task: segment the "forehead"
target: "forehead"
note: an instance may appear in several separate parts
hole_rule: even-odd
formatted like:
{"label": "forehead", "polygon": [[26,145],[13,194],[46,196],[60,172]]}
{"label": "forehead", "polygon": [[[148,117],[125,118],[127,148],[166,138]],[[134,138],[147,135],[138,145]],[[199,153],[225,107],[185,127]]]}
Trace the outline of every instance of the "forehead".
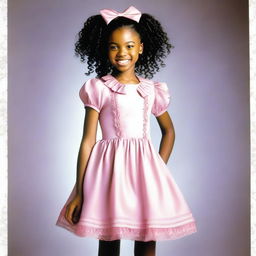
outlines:
{"label": "forehead", "polygon": [[127,27],[122,27],[118,28],[111,33],[109,39],[110,42],[124,42],[133,41],[135,42],[140,41],[140,37],[138,33],[132,28],[125,26]]}

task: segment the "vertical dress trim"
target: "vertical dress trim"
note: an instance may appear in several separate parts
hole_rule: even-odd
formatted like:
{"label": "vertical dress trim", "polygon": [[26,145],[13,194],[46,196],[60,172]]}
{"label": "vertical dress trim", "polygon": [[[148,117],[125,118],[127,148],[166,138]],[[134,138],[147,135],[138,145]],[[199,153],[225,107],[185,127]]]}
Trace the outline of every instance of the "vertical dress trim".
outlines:
{"label": "vertical dress trim", "polygon": [[116,132],[116,135],[119,139],[121,136],[120,119],[120,115],[118,109],[116,95],[116,93],[112,91],[110,91],[111,95],[111,104],[114,121],[114,124]]}
{"label": "vertical dress trim", "polygon": [[144,103],[143,116],[143,138],[147,139],[145,138],[149,137],[147,135],[147,131],[148,115],[148,110],[149,106],[148,99],[148,95],[146,95],[144,99]]}

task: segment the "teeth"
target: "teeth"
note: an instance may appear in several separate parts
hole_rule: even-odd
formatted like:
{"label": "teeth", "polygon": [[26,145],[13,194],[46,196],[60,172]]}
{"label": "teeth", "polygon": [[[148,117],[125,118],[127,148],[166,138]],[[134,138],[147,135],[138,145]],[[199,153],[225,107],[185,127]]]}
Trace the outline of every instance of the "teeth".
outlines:
{"label": "teeth", "polygon": [[117,63],[123,65],[121,64],[126,64],[130,61],[128,60],[118,60]]}

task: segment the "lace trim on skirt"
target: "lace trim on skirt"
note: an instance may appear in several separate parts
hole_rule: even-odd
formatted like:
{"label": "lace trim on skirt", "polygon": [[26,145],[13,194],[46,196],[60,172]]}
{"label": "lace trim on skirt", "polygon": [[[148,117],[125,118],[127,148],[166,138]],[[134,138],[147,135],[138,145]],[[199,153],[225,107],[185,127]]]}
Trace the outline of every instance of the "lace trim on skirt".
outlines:
{"label": "lace trim on skirt", "polygon": [[195,222],[186,223],[180,226],[168,228],[140,228],[140,229],[124,227],[115,227],[99,228],[78,224],[73,226],[67,225],[63,222],[58,222],[57,225],[67,229],[77,235],[83,237],[91,237],[96,238],[100,240],[113,241],[111,240],[125,239],[141,241],[151,241],[168,240],[172,240],[180,238],[191,234],[197,232],[197,230]]}

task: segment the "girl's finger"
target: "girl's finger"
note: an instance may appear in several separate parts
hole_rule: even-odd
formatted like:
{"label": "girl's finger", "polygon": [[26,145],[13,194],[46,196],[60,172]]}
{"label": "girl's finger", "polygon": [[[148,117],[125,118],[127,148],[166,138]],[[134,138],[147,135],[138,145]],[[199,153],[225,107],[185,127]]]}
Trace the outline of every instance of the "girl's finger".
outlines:
{"label": "girl's finger", "polygon": [[65,216],[66,220],[68,220],[68,214],[70,210],[70,206],[69,203],[66,207]]}
{"label": "girl's finger", "polygon": [[74,207],[72,207],[69,212],[68,215],[68,217],[69,223],[73,225],[74,224],[72,218],[74,210]]}
{"label": "girl's finger", "polygon": [[65,213],[65,219],[68,220],[67,216],[68,212],[68,206],[66,206]]}
{"label": "girl's finger", "polygon": [[72,216],[74,209],[74,207],[70,206],[68,208],[67,206],[66,217],[67,221],[71,224],[73,224],[72,220]]}
{"label": "girl's finger", "polygon": [[73,223],[75,224],[79,221],[80,215],[80,207],[76,207],[73,214],[72,219]]}

